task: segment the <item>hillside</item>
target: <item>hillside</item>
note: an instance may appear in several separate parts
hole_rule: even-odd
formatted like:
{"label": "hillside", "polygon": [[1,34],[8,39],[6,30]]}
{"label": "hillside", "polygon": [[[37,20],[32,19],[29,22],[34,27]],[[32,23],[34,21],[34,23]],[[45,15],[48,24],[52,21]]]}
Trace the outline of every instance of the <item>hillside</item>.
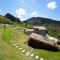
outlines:
{"label": "hillside", "polygon": [[11,24],[12,23],[11,20],[3,16],[0,16],[0,23],[7,24]]}
{"label": "hillside", "polygon": [[14,16],[9,13],[8,13],[4,16],[0,15],[0,23],[7,24],[12,24],[16,23],[19,24],[21,22],[20,19]]}
{"label": "hillside", "polygon": [[41,17],[33,17],[31,18],[26,20],[25,22],[29,22],[33,24],[34,25],[51,25],[49,24],[60,26],[60,21],[57,21],[52,19]]}
{"label": "hillside", "polygon": [[13,22],[15,22],[20,23],[20,19],[16,17],[9,13],[8,13],[4,16],[9,19]]}
{"label": "hillside", "polygon": [[25,23],[29,23],[33,25],[44,26],[48,29],[48,34],[50,34],[50,35],[55,37],[59,39],[60,39],[60,21],[57,21],[52,19],[40,17],[33,17],[29,19],[28,18],[25,22],[24,20]]}
{"label": "hillside", "polygon": [[[15,27],[16,26],[9,27],[4,29],[4,25],[3,27],[0,23],[0,60],[40,60],[42,58],[45,60],[60,60],[60,51],[55,52],[41,49],[32,49],[31,47],[24,43],[28,40],[28,36],[25,34],[23,29],[25,29],[19,26]],[[31,52],[30,55],[26,54],[29,52]],[[33,57],[31,54],[34,54]],[[35,57],[39,56],[38,57],[38,58]],[[22,49],[21,50],[21,48],[22,48]],[[25,51],[24,52],[24,50],[25,50]]]}

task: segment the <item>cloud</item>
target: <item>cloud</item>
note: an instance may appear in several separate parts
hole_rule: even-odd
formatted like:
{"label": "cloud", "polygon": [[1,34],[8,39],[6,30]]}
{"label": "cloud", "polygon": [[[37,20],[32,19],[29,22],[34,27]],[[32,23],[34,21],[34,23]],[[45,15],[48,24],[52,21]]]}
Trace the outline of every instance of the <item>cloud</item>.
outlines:
{"label": "cloud", "polygon": [[37,11],[34,11],[31,13],[31,17],[42,17],[49,18],[43,14],[39,14]]}
{"label": "cloud", "polygon": [[39,15],[37,11],[33,11],[31,14],[32,17],[38,17]]}
{"label": "cloud", "polygon": [[28,15],[30,17],[46,17],[46,16],[42,14],[41,15],[37,12],[39,11],[34,10],[34,11],[28,14],[27,13],[25,9],[24,8],[20,8],[16,10],[17,17],[20,18],[21,21],[23,21],[27,19],[28,19]]}
{"label": "cloud", "polygon": [[53,2],[49,2],[47,5],[48,8],[54,10],[56,7],[57,9],[57,6],[56,1],[51,1]]}
{"label": "cloud", "polygon": [[21,8],[20,8],[16,10],[16,14],[21,15],[21,16],[26,14],[26,13],[25,9]]}
{"label": "cloud", "polygon": [[20,18],[21,21],[25,20],[26,12],[27,11],[23,8],[20,8],[16,10],[17,17]]}

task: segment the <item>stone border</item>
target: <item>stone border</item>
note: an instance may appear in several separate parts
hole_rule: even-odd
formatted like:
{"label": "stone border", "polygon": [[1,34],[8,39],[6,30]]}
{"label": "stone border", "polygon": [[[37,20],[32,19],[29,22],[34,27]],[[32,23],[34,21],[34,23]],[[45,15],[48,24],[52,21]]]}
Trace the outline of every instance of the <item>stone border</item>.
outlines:
{"label": "stone border", "polygon": [[27,51],[21,47],[17,44],[15,43],[11,40],[10,41],[10,42],[13,46],[14,47],[19,49],[19,52],[21,49],[22,54],[23,52],[25,56],[34,57],[36,59],[40,60],[44,60],[44,58],[43,57],[39,57],[39,56],[34,54],[33,52],[32,54],[33,49],[33,47],[31,51]]}

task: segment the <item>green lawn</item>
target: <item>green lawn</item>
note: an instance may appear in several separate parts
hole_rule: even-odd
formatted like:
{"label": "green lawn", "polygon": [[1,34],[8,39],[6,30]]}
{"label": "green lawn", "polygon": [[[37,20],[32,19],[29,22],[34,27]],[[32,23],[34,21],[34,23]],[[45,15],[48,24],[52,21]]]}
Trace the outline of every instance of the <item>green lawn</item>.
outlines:
{"label": "green lawn", "polygon": [[[28,46],[27,44],[24,44],[24,42],[28,40],[28,36],[26,34],[24,34],[24,32],[23,32],[23,28],[20,28],[18,27],[16,28],[16,27],[10,27],[5,29],[3,27],[0,28],[0,60],[39,60],[39,59],[35,59],[35,57],[27,56],[24,55],[25,54],[18,50],[20,50],[14,47],[13,44],[11,44],[10,40],[12,40],[14,43],[17,43],[19,46],[26,50],[26,51],[30,51],[32,48]],[[46,51],[46,50],[42,50],[42,49],[34,49],[32,53],[34,53],[35,55],[38,55],[39,57],[44,57],[44,60],[60,60],[60,52],[52,52],[52,51]],[[19,28],[19,29],[18,28]]]}

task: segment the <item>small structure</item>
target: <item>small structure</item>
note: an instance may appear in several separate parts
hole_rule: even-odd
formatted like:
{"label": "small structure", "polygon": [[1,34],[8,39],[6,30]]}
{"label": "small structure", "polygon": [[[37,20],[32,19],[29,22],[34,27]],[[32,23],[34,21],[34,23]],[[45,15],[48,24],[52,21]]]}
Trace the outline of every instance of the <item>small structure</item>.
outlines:
{"label": "small structure", "polygon": [[50,50],[55,51],[59,50],[57,46],[52,42],[48,40],[49,39],[41,35],[34,33],[33,32],[30,36],[30,37],[28,41],[28,45],[34,48],[40,48]]}
{"label": "small structure", "polygon": [[25,29],[25,33],[28,35],[29,35],[35,31],[32,29]]}
{"label": "small structure", "polygon": [[35,33],[39,34],[40,35],[46,36],[47,30],[44,26],[34,26],[33,28]]}
{"label": "small structure", "polygon": [[28,35],[30,35],[32,33],[36,33],[40,35],[46,36],[47,30],[44,26],[34,26],[33,29],[24,29],[24,32]]}
{"label": "small structure", "polygon": [[[50,50],[56,51],[60,49],[59,48],[57,45],[57,40],[59,42],[58,39],[55,38],[48,35],[47,34],[47,29],[43,26],[34,26],[33,29],[25,29],[26,34],[30,35],[29,36],[28,45],[34,48],[40,48]],[[58,43],[58,44],[59,44],[60,43]]]}

